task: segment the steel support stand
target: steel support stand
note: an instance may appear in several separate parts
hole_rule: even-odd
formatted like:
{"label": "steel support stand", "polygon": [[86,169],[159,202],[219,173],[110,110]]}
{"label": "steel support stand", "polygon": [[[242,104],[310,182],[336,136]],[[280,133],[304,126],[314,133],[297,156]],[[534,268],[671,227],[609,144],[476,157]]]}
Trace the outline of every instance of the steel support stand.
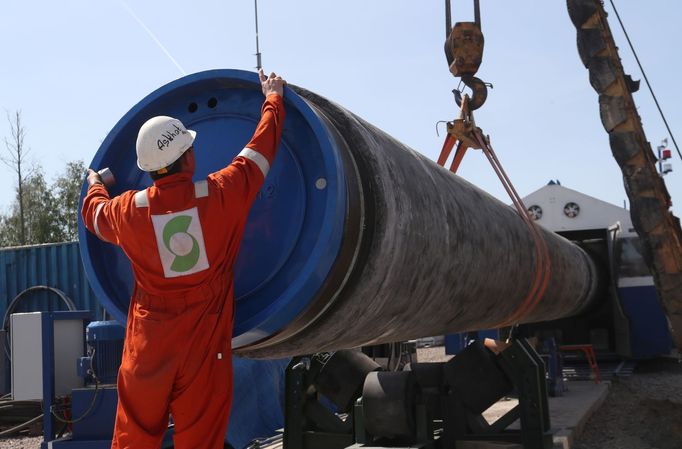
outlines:
{"label": "steel support stand", "polygon": [[310,360],[305,357],[295,357],[290,363],[285,372],[285,417],[283,443],[283,449],[344,449],[352,445],[355,441],[353,432],[352,415],[343,421],[324,405],[319,402],[319,398],[312,382],[317,373],[314,369],[310,369]]}

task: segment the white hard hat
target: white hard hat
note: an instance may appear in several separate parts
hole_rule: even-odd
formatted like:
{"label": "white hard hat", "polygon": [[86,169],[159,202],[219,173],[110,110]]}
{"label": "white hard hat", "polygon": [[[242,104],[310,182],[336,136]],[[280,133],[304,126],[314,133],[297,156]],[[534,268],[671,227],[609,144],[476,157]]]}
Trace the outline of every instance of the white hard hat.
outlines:
{"label": "white hard hat", "polygon": [[187,130],[180,120],[166,116],[157,116],[150,119],[142,125],[139,131],[136,143],[137,164],[140,169],[147,172],[156,171],[168,166],[180,158],[185,151],[191,147],[196,135],[195,131]]}

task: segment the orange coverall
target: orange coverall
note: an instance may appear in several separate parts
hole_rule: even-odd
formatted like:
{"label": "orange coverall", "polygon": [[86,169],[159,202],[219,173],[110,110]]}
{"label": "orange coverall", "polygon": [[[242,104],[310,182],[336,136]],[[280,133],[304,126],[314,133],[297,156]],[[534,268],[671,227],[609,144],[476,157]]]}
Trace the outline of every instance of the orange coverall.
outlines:
{"label": "orange coverall", "polygon": [[117,383],[119,397],[112,449],[158,449],[167,427],[169,411],[175,423],[174,444],[179,449],[222,448],[228,421],[232,394],[231,340],[234,315],[233,269],[249,210],[275,157],[285,116],[283,101],[279,95],[270,94],[264,102],[261,119],[251,140],[230,165],[193,184],[190,172],[173,174],[155,181],[153,186],[141,191],[127,191],[111,200],[104,186],[97,184],[90,187],[83,202],[82,215],[86,228],[101,239],[120,246],[131,261],[135,282],[129,309],[123,356]]}

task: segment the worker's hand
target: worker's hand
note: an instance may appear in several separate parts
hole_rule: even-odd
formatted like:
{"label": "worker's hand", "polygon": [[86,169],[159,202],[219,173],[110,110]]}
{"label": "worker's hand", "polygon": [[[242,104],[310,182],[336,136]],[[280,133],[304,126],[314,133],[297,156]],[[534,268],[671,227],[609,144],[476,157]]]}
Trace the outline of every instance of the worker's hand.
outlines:
{"label": "worker's hand", "polygon": [[88,185],[89,187],[95,184],[103,184],[101,177],[97,172],[91,169],[88,169],[87,174],[87,179]]}
{"label": "worker's hand", "polygon": [[262,92],[266,97],[271,94],[276,94],[283,97],[283,89],[287,82],[273,72],[272,72],[269,77],[265,75],[262,69],[259,69],[259,76],[262,88]]}

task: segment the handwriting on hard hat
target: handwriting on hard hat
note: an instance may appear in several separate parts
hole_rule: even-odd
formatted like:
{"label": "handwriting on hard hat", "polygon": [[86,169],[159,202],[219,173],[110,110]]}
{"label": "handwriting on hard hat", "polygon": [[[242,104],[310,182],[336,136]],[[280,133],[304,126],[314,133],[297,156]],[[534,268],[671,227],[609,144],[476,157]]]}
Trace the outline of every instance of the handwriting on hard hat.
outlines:
{"label": "handwriting on hard hat", "polygon": [[165,147],[169,146],[170,142],[174,141],[174,138],[181,134],[187,134],[187,132],[174,124],[174,129],[162,133],[162,138],[157,140],[157,146],[158,150],[164,150]]}

